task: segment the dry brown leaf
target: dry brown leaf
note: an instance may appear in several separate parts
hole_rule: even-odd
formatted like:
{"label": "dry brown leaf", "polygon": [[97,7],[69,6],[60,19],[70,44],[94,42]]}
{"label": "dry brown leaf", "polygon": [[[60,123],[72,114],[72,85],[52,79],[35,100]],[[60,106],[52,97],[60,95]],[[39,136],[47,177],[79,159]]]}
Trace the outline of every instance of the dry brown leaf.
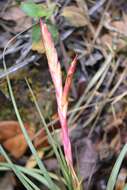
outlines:
{"label": "dry brown leaf", "polygon": [[0,142],[4,141],[16,135],[17,134],[21,133],[21,131],[19,127],[19,123],[16,121],[1,121],[0,124]]}
{"label": "dry brown leaf", "polygon": [[14,28],[15,33],[16,32],[20,32],[27,29],[32,26],[32,19],[29,17],[26,16],[18,20],[15,27]]}
{"label": "dry brown leaf", "polygon": [[[28,146],[26,141],[22,133],[18,122],[14,121],[2,121],[4,122],[0,122],[0,141],[6,149],[7,150],[11,153],[11,155],[15,157],[16,159],[22,156],[25,152],[27,148],[27,146]],[[34,135],[34,129],[32,128],[27,124],[24,125],[28,133],[28,134],[30,137],[32,139]]]}
{"label": "dry brown leaf", "polygon": [[77,153],[78,165],[80,173],[80,177],[81,175],[83,180],[84,184],[83,182],[83,187],[87,187],[88,184],[86,183],[88,182],[87,179],[91,176],[92,178],[92,174],[93,175],[97,168],[97,162],[98,156],[97,152],[95,148],[95,146],[92,142],[91,139],[79,139],[77,142],[76,147],[77,145]]}
{"label": "dry brown leaf", "polygon": [[[34,168],[35,167],[37,163],[34,156],[33,155],[27,160],[26,167],[29,168]],[[41,150],[43,149],[37,151],[37,153],[39,158],[42,158],[44,154],[45,153]]]}
{"label": "dry brown leaf", "polygon": [[108,46],[113,47],[118,50],[120,50],[126,46],[127,46],[127,43],[125,39],[123,38],[127,37],[127,14],[124,14],[122,19],[118,21],[115,20],[113,21],[112,22],[110,18],[109,21],[105,21],[108,22],[108,26],[107,24],[105,25],[108,30],[109,28],[109,33],[105,34],[100,38],[101,40],[102,45],[107,48]]}
{"label": "dry brown leaf", "polygon": [[65,17],[69,22],[72,26],[78,27],[82,27],[87,25],[87,21],[82,10],[82,9],[79,8],[75,6],[68,6],[64,7],[64,8],[61,15]]}
{"label": "dry brown leaf", "polygon": [[27,148],[27,144],[23,135],[24,134],[19,134],[21,135],[17,135],[16,137],[11,138],[7,140],[3,143],[4,148],[10,152],[12,156],[16,158],[17,159],[21,157],[25,152]]}
{"label": "dry brown leaf", "polygon": [[116,47],[114,48],[118,50],[119,49],[120,50],[124,48],[127,44],[126,41],[116,36],[112,35],[112,33],[110,33],[108,34],[103,35],[100,39],[101,39],[101,44],[102,42],[103,47],[107,47],[105,48],[110,47]]}
{"label": "dry brown leaf", "polygon": [[16,25],[13,29],[14,32],[19,32],[24,30],[28,28],[32,25],[32,18],[26,16],[26,14],[22,11],[20,7],[14,6],[13,7],[9,7],[2,17],[3,19],[8,20],[12,20],[16,22]]}
{"label": "dry brown leaf", "polygon": [[26,16],[24,12],[18,7],[16,7],[12,6],[14,7],[9,7],[5,13],[2,17],[2,18],[6,20],[10,20],[17,21],[23,17]]}

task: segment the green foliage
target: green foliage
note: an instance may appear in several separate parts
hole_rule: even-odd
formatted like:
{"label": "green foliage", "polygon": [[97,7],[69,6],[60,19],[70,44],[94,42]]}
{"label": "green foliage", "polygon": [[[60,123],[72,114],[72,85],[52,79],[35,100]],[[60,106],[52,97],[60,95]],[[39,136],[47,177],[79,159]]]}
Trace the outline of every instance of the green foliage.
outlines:
{"label": "green foliage", "polygon": [[[34,27],[33,25],[32,34],[32,41],[35,42],[39,42],[41,38],[40,26],[39,25],[35,25]],[[48,28],[51,33],[54,40],[55,41],[59,40],[58,39],[58,31],[56,27],[56,26],[50,24],[46,24],[48,25]]]}
{"label": "green foliage", "polygon": [[55,41],[59,40],[58,39],[58,31],[55,25],[47,24],[50,34],[51,33],[54,40]]}
{"label": "green foliage", "polygon": [[49,17],[51,16],[53,12],[53,8],[51,7],[52,8],[47,8],[44,6],[30,2],[26,2],[28,3],[23,3],[21,4],[21,8],[27,15],[32,17],[35,18],[45,17]]}
{"label": "green foliage", "polygon": [[40,26],[39,25],[35,25],[34,27],[33,25],[32,32],[32,41],[34,42],[38,42],[39,41],[41,37]]}
{"label": "green foliage", "polygon": [[[54,4],[48,8],[45,6],[41,4],[40,6],[40,4],[36,4],[32,2],[28,1],[30,2],[22,3],[21,4],[21,9],[29,16],[35,18],[45,17],[48,23],[47,23],[49,31],[50,31],[55,42],[56,41],[58,40],[58,31],[56,27],[57,26],[55,26],[50,23],[49,22],[48,18],[53,14],[54,8],[55,7]],[[41,34],[39,25],[35,25],[34,27],[33,25],[32,36],[32,41],[35,42],[39,42],[41,38]]]}

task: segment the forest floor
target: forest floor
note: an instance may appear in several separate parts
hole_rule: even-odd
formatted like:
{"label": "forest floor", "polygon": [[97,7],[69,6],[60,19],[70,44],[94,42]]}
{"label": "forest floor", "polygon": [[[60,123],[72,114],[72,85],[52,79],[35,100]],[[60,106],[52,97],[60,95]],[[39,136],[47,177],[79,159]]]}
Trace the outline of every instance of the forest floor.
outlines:
{"label": "forest floor", "polygon": [[[43,1],[36,0],[35,3],[41,3],[51,7],[53,2],[57,6],[50,19],[51,26],[54,26],[55,44],[62,67],[62,74],[64,80],[70,63],[77,54],[77,67],[74,76],[69,101],[68,121],[73,153],[74,164],[83,180],[83,185],[84,189],[93,190],[105,190],[110,174],[123,146],[127,141],[127,45],[127,4],[126,0],[116,1],[118,0],[73,0]],[[0,1],[0,142],[8,153],[13,162],[22,166],[32,168],[36,166],[36,162],[32,160],[31,154],[19,126],[8,91],[6,78],[6,74],[3,68],[3,51],[9,40],[15,38],[8,46],[5,52],[5,58],[13,91],[22,119],[34,145],[41,158],[49,171],[56,171],[58,166],[50,145],[45,131],[42,125],[37,111],[34,105],[33,100],[26,82],[26,78],[32,88],[50,131],[52,131],[52,125],[59,135],[60,131],[60,126],[58,118],[54,88],[50,75],[45,54],[45,50],[41,40],[34,40],[39,33],[35,34],[32,27],[35,25],[36,21],[24,13],[20,7],[20,2],[13,0]],[[0,190],[18,190],[25,189],[12,172],[0,172]],[[116,184],[115,190],[122,190],[126,183],[127,171],[127,157],[125,157],[120,170]],[[0,162],[4,161],[4,157],[0,155]]]}

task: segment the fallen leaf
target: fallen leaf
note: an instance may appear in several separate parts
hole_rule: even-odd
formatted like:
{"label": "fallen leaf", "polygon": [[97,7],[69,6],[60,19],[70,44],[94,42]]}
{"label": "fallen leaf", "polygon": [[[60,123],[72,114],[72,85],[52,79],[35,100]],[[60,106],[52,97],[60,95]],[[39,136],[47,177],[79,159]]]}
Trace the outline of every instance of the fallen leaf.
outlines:
{"label": "fallen leaf", "polygon": [[[11,155],[17,159],[21,157],[25,152],[28,146],[23,134],[20,134],[15,137],[11,138],[7,140],[3,143],[4,149],[5,147],[7,151],[8,150],[11,154]],[[33,136],[32,132],[30,136],[30,134],[29,132],[30,138],[32,134],[32,138]]]}
{"label": "fallen leaf", "polygon": [[[4,147],[11,155],[17,159],[22,156],[25,152],[28,146],[23,134],[21,130],[18,122],[14,121],[4,121],[0,122],[0,143],[2,143]],[[34,134],[34,129],[32,128],[27,124],[24,125],[31,139],[33,138]]]}
{"label": "fallen leaf", "polygon": [[18,7],[16,6],[12,6],[14,7],[9,7],[5,13],[2,17],[2,18],[6,20],[10,20],[17,21],[23,17],[26,16],[24,12]]}
{"label": "fallen leaf", "polygon": [[115,36],[110,33],[111,34],[106,34],[101,37],[100,40],[101,38],[101,42],[103,46],[103,47],[107,48],[108,47],[113,47],[118,50],[119,49],[120,50],[124,48],[125,48],[126,44],[127,46],[126,40],[122,39],[119,37]]}
{"label": "fallen leaf", "polygon": [[0,124],[0,142],[4,141],[10,138],[15,136],[17,134],[21,133],[21,131],[19,127],[19,123],[16,121],[1,121]]}
{"label": "fallen leaf", "polygon": [[[17,33],[25,30],[32,26],[32,19],[29,17],[26,16],[20,19],[16,22],[16,26],[14,28],[14,32],[16,32]],[[21,28],[21,26],[22,26],[22,27]]]}
{"label": "fallen leaf", "polygon": [[82,27],[87,25],[87,22],[82,9],[79,8],[75,6],[67,6],[65,7],[64,7],[61,15],[65,17],[69,22],[72,26],[78,27]]}
{"label": "fallen leaf", "polygon": [[27,144],[23,135],[21,134],[15,137],[13,137],[7,140],[3,143],[4,148],[10,152],[11,154],[12,155],[17,159],[21,157],[25,152],[27,147]]}
{"label": "fallen leaf", "polygon": [[32,20],[31,18],[26,16],[26,14],[22,11],[20,7],[16,6],[12,6],[14,7],[9,7],[2,17],[3,19],[8,20],[12,20],[16,22],[16,25],[13,29],[14,32],[19,32],[24,30],[28,28],[32,25]]}
{"label": "fallen leaf", "polygon": [[103,35],[102,36],[100,39],[103,46],[107,48],[108,46],[113,47],[118,50],[118,49],[120,50],[126,47],[124,46],[127,46],[127,43],[125,38],[127,37],[127,14],[123,14],[123,18],[118,21],[117,19],[117,21],[115,20],[109,19],[109,21],[106,21],[104,22],[109,24],[105,24],[105,26],[109,31],[109,32]]}
{"label": "fallen leaf", "polygon": [[88,183],[85,181],[88,180],[89,182],[88,178],[91,178],[96,170],[97,168],[97,163],[98,155],[93,143],[92,142],[90,139],[84,139],[86,140],[82,139],[84,140],[78,140],[77,148],[77,152],[78,166],[80,172],[80,176],[82,176],[83,180],[83,187],[87,188],[88,187]]}

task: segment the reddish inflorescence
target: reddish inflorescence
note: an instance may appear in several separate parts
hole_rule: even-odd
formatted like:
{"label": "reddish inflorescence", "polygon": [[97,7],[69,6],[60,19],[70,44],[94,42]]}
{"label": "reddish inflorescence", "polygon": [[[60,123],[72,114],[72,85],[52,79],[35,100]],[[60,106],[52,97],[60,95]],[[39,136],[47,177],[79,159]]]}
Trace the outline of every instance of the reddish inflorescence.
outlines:
{"label": "reddish inflorescence", "polygon": [[73,165],[72,160],[72,156],[71,145],[68,131],[67,120],[67,116],[68,100],[68,96],[72,81],[72,78],[75,70],[77,59],[77,58],[74,59],[69,68],[68,71],[64,87],[63,89],[62,83],[62,79],[61,66],[59,60],[58,62],[58,57],[57,52],[55,48],[54,43],[51,36],[50,32],[49,32],[46,23],[45,25],[41,19],[40,20],[40,24],[42,37],[45,48],[49,68],[53,83],[55,88],[56,96],[58,111],[59,119],[61,124],[62,134],[62,141],[64,149],[66,160],[69,166],[71,166]]}

